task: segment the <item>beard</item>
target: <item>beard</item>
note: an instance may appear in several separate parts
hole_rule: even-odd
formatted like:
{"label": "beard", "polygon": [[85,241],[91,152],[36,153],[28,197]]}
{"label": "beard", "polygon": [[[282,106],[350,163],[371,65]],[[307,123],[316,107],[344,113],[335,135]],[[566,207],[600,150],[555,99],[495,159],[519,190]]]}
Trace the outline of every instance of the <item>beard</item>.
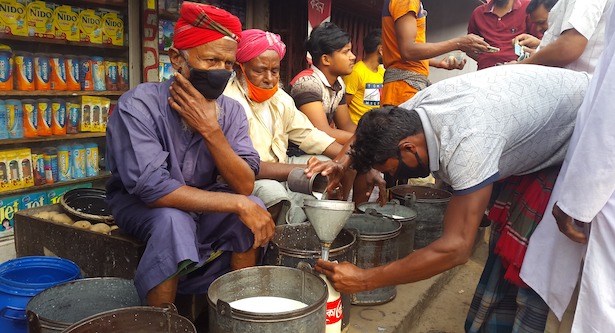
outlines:
{"label": "beard", "polygon": [[509,0],[492,0],[495,5],[496,6],[500,7],[504,6],[508,4]]}

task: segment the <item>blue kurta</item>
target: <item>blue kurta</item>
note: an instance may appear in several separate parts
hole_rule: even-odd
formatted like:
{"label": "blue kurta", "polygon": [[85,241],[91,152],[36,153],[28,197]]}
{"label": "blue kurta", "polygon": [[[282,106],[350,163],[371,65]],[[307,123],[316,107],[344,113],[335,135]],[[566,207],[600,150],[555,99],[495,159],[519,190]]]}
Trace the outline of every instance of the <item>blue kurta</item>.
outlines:
{"label": "blue kurta", "polygon": [[[185,128],[178,113],[168,105],[169,88],[173,79],[163,83],[144,83],[122,95],[109,121],[107,129],[107,163],[112,176],[107,185],[107,198],[116,222],[122,229],[147,243],[146,249],[137,269],[135,283],[141,297],[145,298],[148,291],[175,273],[179,263],[188,260],[203,266],[213,251],[244,252],[253,245],[253,234],[239,219],[237,215],[228,213],[193,213],[171,208],[151,208],[146,206],[184,185],[211,191],[233,192],[227,185],[217,182],[219,173],[201,135]],[[236,154],[245,160],[256,174],[259,170],[259,155],[253,147],[248,132],[248,123],[243,109],[235,100],[222,96],[217,101],[221,108],[219,123],[226,138]],[[182,278],[178,292],[188,294],[205,293],[210,283],[216,278],[229,270],[230,255],[226,253],[202,269],[198,279]],[[250,198],[262,205],[256,197]]]}

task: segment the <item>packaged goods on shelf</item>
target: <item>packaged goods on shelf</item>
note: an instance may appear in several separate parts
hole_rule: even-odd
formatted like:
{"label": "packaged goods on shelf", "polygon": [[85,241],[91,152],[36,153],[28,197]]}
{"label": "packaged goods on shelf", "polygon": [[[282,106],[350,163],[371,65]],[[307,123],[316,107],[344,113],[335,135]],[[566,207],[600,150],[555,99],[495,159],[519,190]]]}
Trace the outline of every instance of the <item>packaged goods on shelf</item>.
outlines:
{"label": "packaged goods on shelf", "polygon": [[50,54],[50,89],[53,90],[60,91],[67,90],[66,75],[66,68],[65,59],[63,55],[57,54]]}
{"label": "packaged goods on shelf", "polygon": [[116,11],[106,10],[108,9],[102,9],[102,44],[109,44],[119,46],[124,46],[124,23],[123,16]]}
{"label": "packaged goods on shelf", "polygon": [[29,1],[26,7],[26,23],[28,27],[28,35],[30,36],[46,38],[55,38],[55,33],[53,23],[53,15],[56,4],[43,1]]}
{"label": "packaged goods on shelf", "polygon": [[172,76],[175,71],[170,61],[170,59],[168,55],[160,55],[159,60],[159,76],[160,82],[162,82],[168,80]]}
{"label": "packaged goods on shelf", "polygon": [[79,79],[81,90],[86,91],[90,91],[94,90],[94,86],[92,68],[92,59],[87,56],[82,56],[78,58],[79,64]]}
{"label": "packaged goods on shelf", "polygon": [[80,179],[86,177],[86,155],[85,146],[81,144],[75,144],[70,147],[70,163],[71,175],[72,179]]}
{"label": "packaged goods on shelf", "polygon": [[66,187],[58,187],[47,191],[46,196],[46,202],[48,202],[48,204],[55,204],[60,202],[62,195],[71,189],[72,188]]}
{"label": "packaged goods on shelf", "polygon": [[30,187],[34,186],[33,171],[33,166],[31,154],[31,149],[27,148],[17,149],[17,153],[19,164],[19,174],[20,182],[23,183],[23,187]]}
{"label": "packaged goods on shelf", "polygon": [[59,178],[58,171],[58,160],[57,149],[53,147],[49,147],[44,149],[44,167],[46,183],[49,184],[57,183]]}
{"label": "packaged goods on shelf", "polygon": [[19,149],[0,151],[0,192],[34,186],[31,151],[28,147]]}
{"label": "packaged goods on shelf", "polygon": [[0,237],[3,237],[5,233],[8,234],[12,234],[13,230],[14,220],[15,213],[19,211],[19,206],[20,196],[13,196],[15,197],[1,198],[0,201],[0,221],[2,224],[1,232],[0,233]]}
{"label": "packaged goods on shelf", "polygon": [[51,102],[52,115],[52,119],[51,124],[52,135],[66,135],[66,103],[64,99],[53,99]]}
{"label": "packaged goods on shelf", "polygon": [[37,112],[38,108],[37,101],[33,99],[21,99],[23,114],[23,132],[25,138],[33,138],[38,136],[37,127],[38,119]]}
{"label": "packaged goods on shelf", "polygon": [[45,173],[44,156],[44,152],[37,150],[33,150],[31,155],[32,159],[33,173],[34,185],[37,186],[46,184]]}
{"label": "packaged goods on shelf", "polygon": [[79,18],[80,8],[72,6],[66,5],[59,5],[54,9],[53,15],[54,37],[57,39],[79,42],[80,38],[78,23]]}
{"label": "packaged goods on shelf", "polygon": [[116,59],[107,59],[104,61],[105,79],[105,85],[107,90],[114,91],[118,90],[118,63]]}
{"label": "packaged goods on shelf", "polygon": [[66,134],[75,134],[79,132],[79,126],[81,107],[80,102],[76,99],[69,99],[66,104],[67,115],[66,120]]}
{"label": "packaged goods on shelf", "polygon": [[50,59],[48,55],[43,53],[35,53],[34,56],[34,86],[35,90],[46,91],[51,89],[50,77],[50,73],[51,69]]}
{"label": "packaged goods on shelf", "polygon": [[66,55],[64,58],[65,60],[66,80],[67,90],[74,91],[81,90],[80,77],[80,65],[78,57],[73,55]]}
{"label": "packaged goods on shelf", "polygon": [[20,196],[19,204],[17,209],[21,210],[38,207],[48,204],[47,197],[47,192],[35,192],[31,193],[28,193]]}
{"label": "packaged goods on shelf", "polygon": [[0,44],[0,91],[4,91],[13,90],[13,69],[14,65],[13,58],[13,54],[12,50],[9,46]]}
{"label": "packaged goods on shelf", "polygon": [[100,10],[88,9],[82,9],[79,14],[78,24],[80,37],[80,42],[87,42],[97,44],[102,44],[101,17],[102,12]]}
{"label": "packaged goods on shelf", "polygon": [[97,57],[91,57],[91,61],[92,67],[91,66],[92,78],[93,86],[95,91],[103,91],[107,90],[106,86],[105,77],[105,72],[104,59],[101,57],[95,56]]}
{"label": "packaged goods on shelf", "polygon": [[72,170],[71,165],[72,167],[71,154],[71,148],[66,145],[62,145],[57,147],[58,165],[58,181],[60,182],[70,180],[72,179]]}
{"label": "packaged goods on shelf", "polygon": [[86,156],[86,177],[90,177],[97,176],[99,172],[99,162],[98,149],[98,145],[94,143],[88,143],[84,144]]}
{"label": "packaged goods on shelf", "polygon": [[8,132],[7,115],[7,111],[5,102],[2,100],[0,100],[0,139],[8,139]]}
{"label": "packaged goods on shelf", "polygon": [[159,20],[159,50],[167,51],[171,47],[173,43],[173,39],[175,24],[175,22],[167,20]]}
{"label": "packaged goods on shelf", "polygon": [[52,103],[50,99],[41,98],[37,100],[37,132],[38,136],[49,136],[53,135],[51,125],[52,127]]}
{"label": "packaged goods on shelf", "polygon": [[23,110],[21,101],[16,99],[5,100],[6,116],[7,120],[8,138],[23,138]]}
{"label": "packaged goods on shelf", "polygon": [[33,54],[29,52],[17,51],[14,54],[14,86],[16,90],[25,91],[31,91],[35,89],[34,82],[34,61]]}
{"label": "packaged goods on shelf", "polygon": [[10,35],[23,36],[28,36],[28,28],[26,22],[26,8],[27,0],[0,0],[0,31]]}
{"label": "packaged goods on shelf", "polygon": [[118,61],[118,75],[119,73],[118,80],[118,89],[121,90],[128,90],[129,88],[129,80],[128,67],[128,63],[124,61]]}

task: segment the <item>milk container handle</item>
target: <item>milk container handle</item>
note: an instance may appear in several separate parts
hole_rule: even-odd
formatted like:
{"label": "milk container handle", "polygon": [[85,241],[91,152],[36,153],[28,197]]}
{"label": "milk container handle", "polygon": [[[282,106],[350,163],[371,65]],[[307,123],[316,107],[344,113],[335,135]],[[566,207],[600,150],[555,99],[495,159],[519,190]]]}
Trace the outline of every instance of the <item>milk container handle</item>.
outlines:
{"label": "milk container handle", "polygon": [[216,310],[218,315],[223,317],[232,318],[232,309],[229,303],[226,302],[220,299],[218,299],[216,305]]}
{"label": "milk container handle", "polygon": [[414,208],[416,203],[416,194],[413,192],[404,195],[404,200],[405,206],[410,208]]}
{"label": "milk container handle", "polygon": [[41,333],[42,331],[41,322],[40,324],[40,319],[37,313],[34,312],[26,309],[28,325],[28,330],[26,330],[30,333]]}

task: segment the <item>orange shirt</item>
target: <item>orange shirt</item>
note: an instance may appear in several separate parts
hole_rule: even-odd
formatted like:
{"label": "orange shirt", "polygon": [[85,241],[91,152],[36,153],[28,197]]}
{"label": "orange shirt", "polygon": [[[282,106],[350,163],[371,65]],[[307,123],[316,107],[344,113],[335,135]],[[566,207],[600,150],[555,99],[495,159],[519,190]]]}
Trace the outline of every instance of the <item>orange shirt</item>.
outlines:
{"label": "orange shirt", "polygon": [[[395,30],[395,21],[406,14],[414,15],[416,19],[417,29],[415,43],[426,43],[426,17],[427,13],[423,8],[421,0],[385,0],[383,5],[382,24],[383,61],[386,68],[392,67],[410,71],[428,76],[429,74],[429,59],[417,61],[402,61],[397,42]],[[397,105],[413,96],[417,90],[402,81],[385,84],[383,90],[383,95],[381,98],[381,105],[388,104],[392,104]]]}

